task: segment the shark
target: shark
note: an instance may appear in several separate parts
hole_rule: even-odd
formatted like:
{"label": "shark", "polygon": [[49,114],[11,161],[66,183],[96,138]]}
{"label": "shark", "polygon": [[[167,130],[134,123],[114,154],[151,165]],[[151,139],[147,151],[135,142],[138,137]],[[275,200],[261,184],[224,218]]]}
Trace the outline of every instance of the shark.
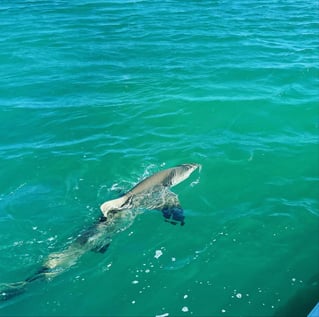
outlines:
{"label": "shark", "polygon": [[50,280],[76,264],[79,258],[87,252],[92,251],[103,253],[108,249],[114,235],[126,229],[132,224],[135,217],[140,213],[146,210],[158,210],[162,212],[165,221],[175,225],[179,223],[182,227],[185,223],[185,216],[177,195],[171,191],[171,188],[185,180],[197,169],[201,169],[201,165],[196,163],[188,163],[162,170],[144,179],[118,198],[107,201],[101,204],[100,208],[102,215],[88,228],[83,231],[69,244],[62,251],[49,254],[47,258],[39,269],[33,274],[22,281],[13,283],[4,283],[0,284],[0,303],[7,301],[16,296],[25,292],[29,285],[35,281],[42,280]]}

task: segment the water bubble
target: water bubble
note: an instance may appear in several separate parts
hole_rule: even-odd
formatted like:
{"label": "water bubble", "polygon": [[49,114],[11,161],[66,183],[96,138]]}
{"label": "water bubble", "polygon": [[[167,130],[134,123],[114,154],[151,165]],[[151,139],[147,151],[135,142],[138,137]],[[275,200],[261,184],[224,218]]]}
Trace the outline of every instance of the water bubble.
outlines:
{"label": "water bubble", "polygon": [[183,312],[188,312],[189,310],[187,306],[184,306],[182,309]]}
{"label": "water bubble", "polygon": [[157,260],[161,255],[162,257],[163,252],[160,250],[156,250],[155,252],[155,256],[154,256]]}

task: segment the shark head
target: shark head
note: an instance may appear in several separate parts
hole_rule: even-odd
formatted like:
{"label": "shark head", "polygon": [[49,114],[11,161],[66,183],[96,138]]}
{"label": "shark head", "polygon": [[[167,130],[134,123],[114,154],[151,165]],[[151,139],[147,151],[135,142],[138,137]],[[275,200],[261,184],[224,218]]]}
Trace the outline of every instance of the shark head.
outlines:
{"label": "shark head", "polygon": [[[131,208],[135,205],[140,205],[140,197],[149,198],[145,193],[146,192],[154,191],[154,188],[163,187],[172,187],[180,183],[189,177],[197,168],[201,169],[201,165],[194,163],[186,164],[179,165],[175,167],[163,170],[148,177],[143,180],[122,196],[116,199],[107,201],[103,203],[100,208],[105,218],[107,217],[107,213],[111,211],[117,212],[118,211]],[[133,198],[134,204],[132,201]]]}
{"label": "shark head", "polygon": [[176,185],[180,183],[186,179],[198,168],[200,168],[200,165],[196,163],[191,163],[187,164],[182,164],[174,168],[171,177],[170,184],[171,182],[171,187]]}

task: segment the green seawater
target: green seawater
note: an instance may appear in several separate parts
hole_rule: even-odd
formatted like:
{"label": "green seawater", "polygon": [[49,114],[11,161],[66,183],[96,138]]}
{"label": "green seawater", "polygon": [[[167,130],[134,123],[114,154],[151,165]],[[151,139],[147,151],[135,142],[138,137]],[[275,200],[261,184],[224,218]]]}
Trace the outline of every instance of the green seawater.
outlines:
{"label": "green seawater", "polygon": [[147,211],[137,216],[131,226],[115,235],[106,253],[87,252],[69,269],[50,281],[33,281],[24,294],[0,303],[0,316],[306,316],[319,299],[319,149],[318,144],[319,120],[319,77],[318,2],[302,0],[220,1],[140,0],[83,0],[75,1],[53,0],[2,0],[0,4],[0,222],[0,286],[20,281],[37,271],[50,253],[61,251],[100,216],[99,205],[106,200],[116,198],[146,176],[163,169],[183,163],[198,162],[203,168],[172,190],[178,195],[185,212],[185,226],[175,226],[165,223],[160,211]]}

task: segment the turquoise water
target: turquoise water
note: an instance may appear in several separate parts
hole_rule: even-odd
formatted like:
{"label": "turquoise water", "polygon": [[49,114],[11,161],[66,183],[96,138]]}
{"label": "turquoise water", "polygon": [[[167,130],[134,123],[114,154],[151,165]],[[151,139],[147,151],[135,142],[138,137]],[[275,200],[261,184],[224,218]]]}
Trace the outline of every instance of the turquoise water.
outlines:
{"label": "turquoise water", "polygon": [[40,1],[1,1],[0,6],[0,119],[0,233],[0,283],[4,284],[23,280],[40,267],[50,253],[61,251],[100,216],[99,205],[106,200],[115,198],[151,173],[182,163],[195,162],[202,164],[202,170],[172,190],[178,194],[185,211],[185,227],[165,223],[159,211],[149,211],[137,216],[129,228],[115,235],[106,254],[88,252],[72,267],[52,280],[32,283],[25,294],[0,304],[0,316],[305,316],[319,299],[319,244],[318,91],[318,3],[314,1],[180,1],[176,0],[148,1]]}

